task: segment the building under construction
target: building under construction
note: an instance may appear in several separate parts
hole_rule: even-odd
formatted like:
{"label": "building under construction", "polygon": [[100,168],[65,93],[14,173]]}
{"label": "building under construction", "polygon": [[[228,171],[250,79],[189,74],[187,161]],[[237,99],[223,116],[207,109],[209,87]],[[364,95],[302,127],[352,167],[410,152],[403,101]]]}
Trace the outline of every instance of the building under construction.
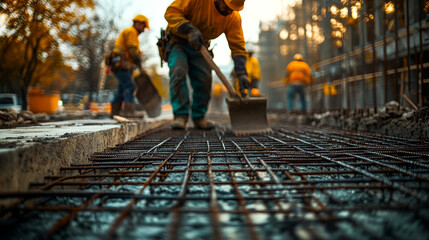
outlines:
{"label": "building under construction", "polygon": [[[267,117],[271,132],[240,136],[233,133],[228,115],[218,113],[207,116],[216,121],[216,128],[206,131],[197,129],[190,123],[182,130],[171,130],[171,117],[119,123],[111,119],[55,122],[16,128],[0,127],[0,239],[429,239],[429,52],[429,0],[367,0],[303,0],[300,4],[288,9],[276,21],[261,24],[257,55],[261,65],[262,75],[261,90],[268,99]],[[272,87],[271,83],[284,78],[286,66],[298,51],[312,67],[314,81],[308,89],[307,97],[312,114],[296,114],[285,110],[285,87]]]}
{"label": "building under construction", "polygon": [[308,100],[313,111],[318,112],[337,110],[363,110],[374,109],[374,111],[391,101],[395,101],[406,107],[414,108],[429,105],[429,30],[429,2],[422,0],[417,1],[405,0],[392,1],[384,0],[352,1],[329,0],[303,0],[302,3],[291,8],[273,22],[261,23],[258,57],[262,68],[262,81],[271,108],[278,109],[285,108],[285,89],[271,87],[270,82],[282,79],[286,73],[286,67],[295,53],[301,53],[306,61],[312,66],[312,72],[315,80],[308,92]]}

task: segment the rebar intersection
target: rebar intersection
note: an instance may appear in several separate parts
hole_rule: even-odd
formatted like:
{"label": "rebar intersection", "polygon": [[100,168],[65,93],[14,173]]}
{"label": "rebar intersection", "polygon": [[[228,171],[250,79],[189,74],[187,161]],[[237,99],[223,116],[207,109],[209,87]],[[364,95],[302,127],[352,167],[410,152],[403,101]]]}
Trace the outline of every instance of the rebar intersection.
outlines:
{"label": "rebar intersection", "polygon": [[428,235],[429,205],[429,143],[425,142],[378,135],[308,127],[285,126],[274,128],[274,134],[237,137],[219,127],[212,131],[172,131],[167,128],[159,129],[134,140],[92,155],[88,164],[73,165],[61,168],[62,176],[47,176],[44,183],[33,183],[29,192],[1,193],[2,198],[21,198],[14,205],[2,210],[2,235],[12,238],[25,236],[31,238],[61,238],[70,239],[78,236],[82,238],[157,239],[276,239],[299,238],[359,239],[363,237],[376,238],[420,238]]}

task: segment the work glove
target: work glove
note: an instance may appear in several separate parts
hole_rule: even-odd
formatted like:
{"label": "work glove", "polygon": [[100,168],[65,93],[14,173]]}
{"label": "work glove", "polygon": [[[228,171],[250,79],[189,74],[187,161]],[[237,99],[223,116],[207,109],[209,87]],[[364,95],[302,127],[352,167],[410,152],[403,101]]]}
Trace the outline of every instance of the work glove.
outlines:
{"label": "work glove", "polygon": [[235,55],[237,56],[233,56],[234,66],[234,70],[238,80],[239,86],[239,90],[241,94],[243,97],[247,96],[248,90],[250,86],[249,80],[246,68],[245,69],[246,60],[246,56],[240,55]]}
{"label": "work glove", "polygon": [[190,32],[188,35],[188,40],[191,46],[194,50],[198,51],[202,48],[200,47],[205,44],[204,41],[203,37],[198,29],[195,28],[195,30]]}
{"label": "work glove", "polygon": [[136,66],[140,69],[142,67],[141,62],[141,58],[138,56],[137,56],[133,58],[133,61]]}
{"label": "work glove", "polygon": [[199,51],[200,50],[202,45],[205,45],[204,39],[200,31],[194,26],[189,22],[182,24],[178,29],[179,33],[186,34],[187,34],[188,38],[188,41],[193,49],[197,51]]}
{"label": "work glove", "polygon": [[259,79],[252,79],[252,82],[250,84],[250,88],[258,88],[258,85]]}
{"label": "work glove", "polygon": [[242,97],[246,97],[248,93],[249,89],[250,86],[249,81],[247,74],[243,74],[238,76],[239,87],[239,91],[240,91]]}

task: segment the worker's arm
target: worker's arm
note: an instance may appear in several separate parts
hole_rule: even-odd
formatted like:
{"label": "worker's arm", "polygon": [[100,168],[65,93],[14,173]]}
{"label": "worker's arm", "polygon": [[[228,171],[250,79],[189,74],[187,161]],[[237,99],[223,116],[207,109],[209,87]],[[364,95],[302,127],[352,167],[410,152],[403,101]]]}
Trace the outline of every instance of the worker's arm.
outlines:
{"label": "worker's arm", "polygon": [[249,88],[249,81],[248,74],[246,69],[247,51],[245,48],[245,42],[242,28],[241,23],[241,18],[238,12],[233,12],[233,15],[229,24],[225,31],[225,33],[231,52],[234,63],[234,70],[238,80],[239,84],[239,89],[243,97],[247,95],[245,91]]}
{"label": "worker's arm", "polygon": [[135,29],[131,28],[130,28],[125,32],[124,33],[124,39],[126,47],[129,57],[132,61],[133,63],[139,67],[141,67],[141,65],[140,52],[138,47],[139,45],[138,33]]}
{"label": "worker's arm", "polygon": [[290,74],[293,68],[293,62],[292,62],[288,64],[286,70],[286,75],[285,76],[286,78],[289,77]]}
{"label": "worker's arm", "polygon": [[246,96],[247,94],[245,90],[248,90],[249,88],[249,80],[246,68],[245,69],[246,61],[246,57],[242,55],[235,55],[237,56],[233,56],[234,66],[234,70],[238,80],[239,86],[239,91],[241,92],[241,96]]}
{"label": "worker's arm", "polygon": [[178,27],[178,32],[184,34],[185,34],[188,36],[188,40],[190,44],[193,49],[199,51],[202,45],[205,45],[204,39],[200,31],[194,26],[189,22],[185,22],[184,24],[180,25],[179,29]]}
{"label": "worker's arm", "polygon": [[137,47],[128,47],[128,50],[130,57],[135,65],[140,68],[141,68],[141,60],[140,55],[137,49]]}
{"label": "worker's arm", "polygon": [[176,0],[168,7],[164,16],[168,23],[171,31],[175,34],[182,37],[186,36],[189,42],[193,49],[200,51],[201,45],[205,44],[204,39],[199,29],[192,24],[189,20],[185,18],[185,13],[189,12],[190,8],[194,5],[193,0]]}
{"label": "worker's arm", "polygon": [[225,35],[227,39],[232,56],[241,55],[245,56],[244,57],[248,56],[247,50],[246,50],[245,46],[245,42],[242,28],[241,19],[241,18],[238,12],[233,12],[234,16],[231,16],[231,20],[227,27],[225,31]]}
{"label": "worker's arm", "polygon": [[174,2],[170,4],[165,13],[164,16],[169,25],[170,29],[173,33],[178,33],[181,26],[182,25],[189,22],[190,21],[185,18],[185,13],[192,3],[192,0],[175,0]]}

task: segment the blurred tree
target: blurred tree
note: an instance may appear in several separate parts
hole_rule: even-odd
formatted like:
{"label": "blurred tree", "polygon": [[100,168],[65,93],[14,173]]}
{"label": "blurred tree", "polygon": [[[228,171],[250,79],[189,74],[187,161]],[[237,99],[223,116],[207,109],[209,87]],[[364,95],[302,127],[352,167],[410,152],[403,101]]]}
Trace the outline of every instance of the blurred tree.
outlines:
{"label": "blurred tree", "polygon": [[[77,91],[89,93],[89,101],[92,101],[94,96],[98,89],[100,78],[106,76],[100,72],[105,70],[101,68],[101,65],[104,60],[104,56],[112,50],[119,31],[117,24],[126,5],[117,5],[117,3],[113,2],[106,4],[102,1],[97,1],[97,11],[94,11],[88,21],[82,24],[76,24],[71,30],[76,37],[76,41],[71,44],[75,54],[74,58],[78,66],[77,74],[77,79],[75,89]],[[106,89],[117,87],[117,82],[115,85],[114,81],[108,81],[104,84]]]}
{"label": "blurred tree", "polygon": [[23,58],[24,45],[21,41],[15,40],[16,41],[11,41],[7,38],[1,35],[0,40],[0,50],[1,58],[6,60],[5,61],[1,61],[0,66],[0,85],[3,92],[19,92],[19,81],[15,81],[19,76],[19,72],[16,66],[22,65],[24,57]]}
{"label": "blurred tree", "polygon": [[89,92],[89,101],[93,101],[93,93],[96,93],[100,77],[101,65],[105,51],[107,40],[105,34],[103,33],[104,25],[98,16],[93,16],[87,24],[79,25],[75,28],[77,39],[77,41],[73,43],[74,53],[76,54],[75,59],[78,65],[78,85],[76,90]]}
{"label": "blurred tree", "polygon": [[49,92],[66,90],[66,88],[74,82],[75,78],[75,72],[72,67],[65,64],[62,53],[57,50],[53,51],[37,69],[33,77],[33,81],[44,90]]}
{"label": "blurred tree", "polygon": [[[42,73],[46,73],[56,71],[55,67],[64,68],[62,55],[59,51],[59,44],[63,42],[68,42],[77,40],[69,32],[71,24],[81,23],[86,20],[82,10],[95,7],[93,0],[58,0],[54,1],[46,0],[3,0],[0,6],[0,15],[5,15],[6,19],[1,37],[0,58],[0,74],[1,84],[13,90],[17,87],[22,100],[22,108],[27,110],[27,93],[29,87],[35,85],[42,80],[46,81],[45,77]],[[41,68],[45,63],[50,65],[45,66]],[[37,71],[41,74],[38,77]],[[59,63],[53,60],[61,61]]]}

